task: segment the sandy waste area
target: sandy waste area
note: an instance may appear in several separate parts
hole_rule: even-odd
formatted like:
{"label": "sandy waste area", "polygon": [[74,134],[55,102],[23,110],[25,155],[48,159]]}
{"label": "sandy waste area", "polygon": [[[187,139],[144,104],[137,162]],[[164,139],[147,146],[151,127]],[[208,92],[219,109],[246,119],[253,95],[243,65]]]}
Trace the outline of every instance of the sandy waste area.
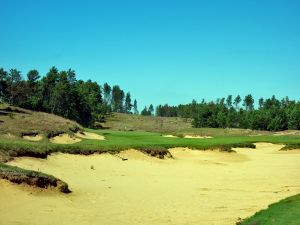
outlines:
{"label": "sandy waste area", "polygon": [[153,225],[234,225],[238,217],[245,218],[266,207],[270,204],[292,195],[300,193],[300,150],[295,150],[284,152],[277,151],[283,146],[278,145],[259,143],[256,149],[236,149],[237,153],[228,153],[213,151],[200,151],[181,148],[170,149],[175,159],[162,160],[150,157],[134,150],[130,150],[120,153],[120,157],[129,158],[124,162],[118,157],[108,154],[86,156],[62,154],[54,154],[43,160],[25,157],[16,159],[8,164],[30,169],[37,170],[51,174],[67,182],[73,192],[69,194],[58,193],[53,190],[43,190],[21,185],[12,184],[7,181],[0,180],[0,224],[7,225],[52,225],[56,224],[73,225],[134,225],[138,224]]}

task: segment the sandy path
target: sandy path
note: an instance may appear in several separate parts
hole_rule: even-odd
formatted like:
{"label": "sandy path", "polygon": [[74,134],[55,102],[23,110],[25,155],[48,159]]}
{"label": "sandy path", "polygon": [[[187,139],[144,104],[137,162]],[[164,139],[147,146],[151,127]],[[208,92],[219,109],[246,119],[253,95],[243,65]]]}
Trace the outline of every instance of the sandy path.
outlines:
{"label": "sandy path", "polygon": [[[60,154],[50,156],[48,160],[26,158],[18,159],[10,163],[26,168],[37,169],[55,175],[68,183],[73,192],[70,196],[50,191],[37,191],[27,187],[11,184],[5,181],[0,181],[0,224],[19,224],[33,225],[60,224],[69,225],[73,224],[82,225],[90,224],[127,225],[143,224],[148,225],[176,225],[180,224],[193,225],[234,225],[237,218],[249,216],[271,203],[300,192],[300,151],[278,152],[281,146],[268,144],[258,144],[258,149],[237,149],[237,153],[223,153],[212,151],[201,151],[178,149],[170,150],[176,159],[161,160],[149,157],[133,150],[120,153],[129,160],[123,161],[116,157],[107,154],[101,155],[84,156]],[[92,164],[96,170],[90,170]]]}

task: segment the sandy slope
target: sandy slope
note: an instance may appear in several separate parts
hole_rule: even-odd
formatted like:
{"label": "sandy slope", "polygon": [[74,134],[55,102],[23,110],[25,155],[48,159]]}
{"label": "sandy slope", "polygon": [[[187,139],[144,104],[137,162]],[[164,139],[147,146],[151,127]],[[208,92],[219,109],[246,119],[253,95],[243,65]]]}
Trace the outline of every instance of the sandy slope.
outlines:
{"label": "sandy slope", "polygon": [[[84,225],[90,224],[127,225],[143,224],[148,225],[176,225],[180,224],[193,225],[233,225],[238,217],[246,217],[274,202],[286,197],[300,192],[300,151],[278,152],[281,146],[268,144],[258,144],[258,149],[237,149],[237,153],[224,153],[213,151],[196,151],[179,148],[170,150],[175,158],[164,160],[152,158],[134,150],[122,152],[121,156],[130,159],[124,162],[119,158],[108,154],[87,156],[59,154],[51,156],[46,160],[26,158],[18,159],[10,163],[26,168],[39,170],[52,174],[69,183],[73,193],[69,195],[60,194],[50,191],[39,191],[26,187],[11,184],[5,181],[0,181],[0,224],[22,224],[31,225],[62,224],[69,225],[73,224]],[[94,170],[90,169],[93,164]]]}

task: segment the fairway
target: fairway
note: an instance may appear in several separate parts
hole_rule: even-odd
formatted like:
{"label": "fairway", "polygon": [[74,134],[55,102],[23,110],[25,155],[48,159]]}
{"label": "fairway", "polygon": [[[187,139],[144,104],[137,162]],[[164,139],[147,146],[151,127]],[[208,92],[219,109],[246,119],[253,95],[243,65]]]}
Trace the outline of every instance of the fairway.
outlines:
{"label": "fairway", "polygon": [[36,170],[55,175],[68,183],[73,192],[67,196],[53,191],[43,191],[24,186],[15,185],[2,180],[0,184],[0,209],[1,213],[0,224],[30,224],[35,225],[58,224],[117,224],[147,224],[176,225],[180,224],[233,225],[239,217],[244,218],[252,215],[272,203],[300,192],[300,150],[284,151],[278,151],[283,146],[258,142],[256,149],[235,149],[236,153],[232,153],[213,151],[200,151],[181,148],[169,149],[174,158],[162,160],[148,156],[140,152],[133,150],[123,151],[118,155],[129,160],[123,161],[118,157],[108,154],[96,154],[88,156],[72,155],[59,153],[49,156],[47,160],[30,158],[19,158],[9,163],[23,168]]}

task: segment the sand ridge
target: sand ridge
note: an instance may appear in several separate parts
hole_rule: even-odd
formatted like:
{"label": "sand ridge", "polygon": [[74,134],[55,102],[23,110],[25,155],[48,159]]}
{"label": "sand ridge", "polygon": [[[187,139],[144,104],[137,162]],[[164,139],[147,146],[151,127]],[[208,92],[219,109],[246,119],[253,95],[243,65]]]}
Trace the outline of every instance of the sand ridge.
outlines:
{"label": "sand ridge", "polygon": [[49,156],[47,160],[30,158],[19,158],[9,164],[29,169],[33,169],[52,174],[68,183],[73,192],[70,196],[57,193],[28,191],[22,186],[0,182],[0,210],[1,214],[0,224],[27,224],[31,225],[64,224],[68,225],[75,224],[81,225],[94,224],[135,225],[139,224],[168,225],[188,224],[193,225],[233,225],[238,217],[245,218],[266,207],[271,203],[300,192],[300,151],[278,151],[283,146],[263,143],[257,143],[257,149],[251,149],[235,148],[236,153],[232,153],[213,151],[200,151],[181,148],[169,149],[175,159],[160,160],[152,158],[133,149],[121,152],[120,156],[128,158],[126,162],[117,157],[109,154],[97,154],[86,156],[63,154],[59,153]]}

